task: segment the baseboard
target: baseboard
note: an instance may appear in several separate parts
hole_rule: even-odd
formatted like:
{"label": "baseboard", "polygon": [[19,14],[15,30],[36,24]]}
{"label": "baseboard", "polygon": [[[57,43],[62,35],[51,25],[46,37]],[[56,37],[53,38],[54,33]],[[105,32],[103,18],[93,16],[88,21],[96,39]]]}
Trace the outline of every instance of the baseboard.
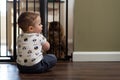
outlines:
{"label": "baseboard", "polygon": [[73,52],[73,56],[72,60],[75,61],[120,61],[120,52]]}

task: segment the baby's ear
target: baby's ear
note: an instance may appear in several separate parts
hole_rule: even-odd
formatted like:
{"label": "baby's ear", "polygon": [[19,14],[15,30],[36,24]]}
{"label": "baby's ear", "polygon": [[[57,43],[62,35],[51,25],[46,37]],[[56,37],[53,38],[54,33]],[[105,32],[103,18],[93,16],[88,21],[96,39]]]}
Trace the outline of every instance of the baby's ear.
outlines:
{"label": "baby's ear", "polygon": [[28,30],[31,32],[35,29],[34,28],[33,26],[29,26]]}

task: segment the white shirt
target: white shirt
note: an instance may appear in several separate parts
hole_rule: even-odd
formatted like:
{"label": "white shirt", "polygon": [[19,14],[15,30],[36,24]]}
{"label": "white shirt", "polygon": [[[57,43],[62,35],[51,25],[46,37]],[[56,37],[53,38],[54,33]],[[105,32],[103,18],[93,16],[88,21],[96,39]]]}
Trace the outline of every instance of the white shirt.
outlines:
{"label": "white shirt", "polygon": [[41,61],[43,57],[42,52],[42,45],[46,42],[46,38],[41,34],[37,33],[24,33],[18,36],[17,47],[18,48],[17,52],[18,50],[17,55],[17,63],[21,65],[27,66],[31,66],[35,64],[36,64]]}

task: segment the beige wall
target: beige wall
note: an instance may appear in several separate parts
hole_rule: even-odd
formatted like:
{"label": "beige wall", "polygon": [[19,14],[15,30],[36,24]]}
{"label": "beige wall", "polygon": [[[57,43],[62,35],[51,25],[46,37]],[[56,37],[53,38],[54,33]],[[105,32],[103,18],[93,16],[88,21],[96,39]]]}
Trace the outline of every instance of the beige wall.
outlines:
{"label": "beige wall", "polygon": [[120,51],[120,0],[75,0],[74,17],[74,51]]}

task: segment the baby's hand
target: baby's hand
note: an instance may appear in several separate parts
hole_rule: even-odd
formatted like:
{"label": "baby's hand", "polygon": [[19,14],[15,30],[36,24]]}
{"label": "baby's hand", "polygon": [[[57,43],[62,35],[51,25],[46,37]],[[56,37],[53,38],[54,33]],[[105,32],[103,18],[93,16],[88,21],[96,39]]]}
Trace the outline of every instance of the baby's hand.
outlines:
{"label": "baby's hand", "polygon": [[48,51],[50,49],[50,45],[49,42],[47,42],[43,44],[42,48],[44,51]]}

